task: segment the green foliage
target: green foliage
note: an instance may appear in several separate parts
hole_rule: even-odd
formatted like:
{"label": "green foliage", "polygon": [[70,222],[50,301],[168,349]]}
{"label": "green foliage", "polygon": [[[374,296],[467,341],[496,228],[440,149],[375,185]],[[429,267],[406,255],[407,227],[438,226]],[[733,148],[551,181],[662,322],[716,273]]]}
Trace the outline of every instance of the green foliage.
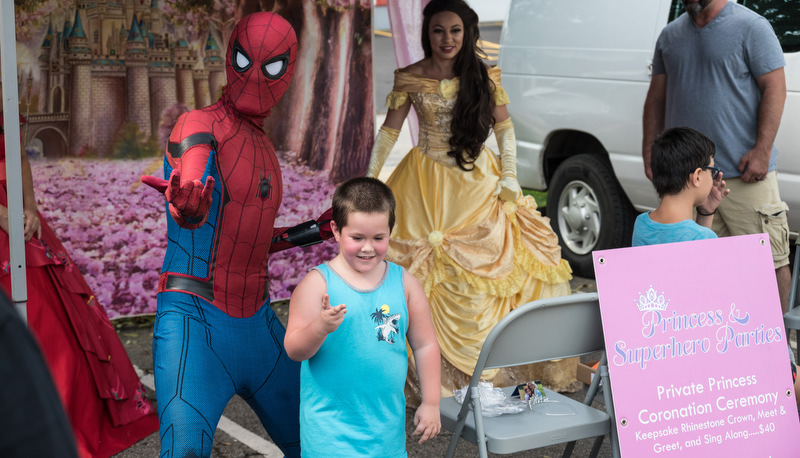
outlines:
{"label": "green foliage", "polygon": [[538,208],[543,208],[546,206],[547,194],[546,192],[533,190],[529,189],[522,188],[523,195],[528,195],[533,196],[536,202]]}
{"label": "green foliage", "polygon": [[[769,21],[773,28],[778,38],[785,53],[793,53],[800,50],[800,27],[798,27],[798,19],[800,16],[800,2],[793,0],[738,0],[738,3],[748,8],[761,15]],[[673,0],[672,9],[669,19],[670,23],[686,11],[682,2],[677,0]]]}
{"label": "green foliage", "polygon": [[44,4],[47,3],[45,0],[14,0],[14,4],[17,9],[22,11],[29,12],[34,11],[39,8]]}
{"label": "green foliage", "polygon": [[752,10],[766,18],[772,26],[781,44],[782,48],[785,53],[793,53],[800,50],[800,26],[797,21],[800,20],[800,2],[793,0],[739,0],[738,3]]}
{"label": "green foliage", "polygon": [[137,124],[129,123],[125,123],[117,133],[112,149],[111,158],[116,159],[134,159],[148,157],[155,157],[162,154],[162,150],[156,137],[151,135],[148,139],[140,130]]}
{"label": "green foliage", "polygon": [[213,8],[213,1],[209,0],[184,0],[179,2],[174,2],[177,10],[183,12],[189,12],[198,9],[207,9],[209,10]]}
{"label": "green foliage", "polygon": [[95,148],[88,144],[83,144],[79,150],[78,155],[78,157],[83,158],[96,158],[97,156]]}
{"label": "green foliage", "polygon": [[154,323],[155,315],[142,315],[138,316],[116,318],[112,320],[112,324],[118,332],[127,330],[131,330],[139,328],[145,328],[152,329]]}

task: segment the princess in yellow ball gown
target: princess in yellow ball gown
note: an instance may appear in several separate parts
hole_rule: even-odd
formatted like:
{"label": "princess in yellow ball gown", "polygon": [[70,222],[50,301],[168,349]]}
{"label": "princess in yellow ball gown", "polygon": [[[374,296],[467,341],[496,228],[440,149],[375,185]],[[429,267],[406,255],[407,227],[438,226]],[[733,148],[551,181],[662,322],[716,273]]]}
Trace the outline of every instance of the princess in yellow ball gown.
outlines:
{"label": "princess in yellow ball gown", "polygon": [[[444,395],[467,384],[485,339],[492,327],[514,308],[532,300],[570,294],[571,268],[561,257],[557,237],[531,196],[523,197],[516,179],[516,148],[513,127],[506,108],[509,100],[501,85],[500,69],[486,67],[477,55],[477,16],[464,2],[432,0],[424,10],[423,41],[426,58],[394,73],[394,86],[387,98],[388,114],[376,138],[368,175],[377,177],[412,105],[419,118],[419,140],[387,180],[397,199],[397,223],[392,233],[387,258],[403,266],[424,284],[443,358],[442,382]],[[574,380],[576,359],[562,361],[556,369],[551,362],[521,372],[487,371],[482,377],[494,380],[496,385],[527,382],[529,377],[541,378],[554,389],[564,389]],[[482,144],[493,129],[500,150],[500,158]],[[562,376],[548,376],[563,371]]]}

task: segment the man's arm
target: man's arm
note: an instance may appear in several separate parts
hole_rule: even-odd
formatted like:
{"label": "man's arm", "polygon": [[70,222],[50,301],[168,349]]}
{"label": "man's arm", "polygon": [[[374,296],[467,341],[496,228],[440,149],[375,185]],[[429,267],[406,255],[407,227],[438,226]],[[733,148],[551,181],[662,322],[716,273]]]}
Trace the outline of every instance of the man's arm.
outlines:
{"label": "man's arm", "polygon": [[747,152],[741,159],[738,165],[742,180],[747,183],[763,180],[769,171],[769,162],[774,141],[780,124],[786,97],[786,89],[784,68],[782,67],[757,77],[756,81],[761,91],[761,100],[758,111],[758,125],[757,136],[754,148]]}
{"label": "man's arm", "polygon": [[664,131],[665,120],[667,77],[665,73],[652,76],[644,106],[643,117],[643,126],[642,149],[643,162],[646,176],[652,181],[652,173],[650,163],[652,145],[656,137]]}

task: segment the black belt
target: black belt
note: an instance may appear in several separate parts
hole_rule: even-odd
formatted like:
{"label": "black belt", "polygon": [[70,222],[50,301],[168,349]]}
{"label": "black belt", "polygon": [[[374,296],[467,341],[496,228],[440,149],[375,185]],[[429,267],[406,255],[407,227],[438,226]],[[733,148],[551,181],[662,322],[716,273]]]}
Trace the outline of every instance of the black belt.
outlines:
{"label": "black belt", "polygon": [[214,299],[213,286],[211,281],[206,281],[195,278],[165,273],[163,274],[166,278],[164,285],[164,291],[183,291],[192,293],[213,303]]}

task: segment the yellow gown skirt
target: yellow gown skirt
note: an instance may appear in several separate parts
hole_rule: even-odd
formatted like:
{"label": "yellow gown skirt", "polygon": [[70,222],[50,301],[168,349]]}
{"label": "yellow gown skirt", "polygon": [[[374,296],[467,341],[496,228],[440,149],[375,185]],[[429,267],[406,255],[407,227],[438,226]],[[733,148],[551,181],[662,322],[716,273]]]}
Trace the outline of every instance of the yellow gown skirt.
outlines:
{"label": "yellow gown skirt", "polygon": [[[453,390],[468,384],[483,342],[494,325],[513,309],[532,300],[570,294],[571,268],[561,257],[557,237],[550,227],[548,218],[541,216],[532,196],[521,197],[516,203],[504,203],[494,194],[500,175],[499,159],[485,147],[470,172],[440,164],[415,147],[404,158],[387,181],[397,200],[396,223],[391,236],[388,259],[403,266],[421,282],[430,303],[432,317],[442,355],[442,395],[451,395]],[[482,377],[499,386],[539,379],[551,389],[562,390],[571,389],[574,381],[577,358],[554,363],[542,363],[519,370],[485,371]],[[414,380],[408,387],[418,398],[418,386]],[[409,383],[416,378],[412,359]]]}

